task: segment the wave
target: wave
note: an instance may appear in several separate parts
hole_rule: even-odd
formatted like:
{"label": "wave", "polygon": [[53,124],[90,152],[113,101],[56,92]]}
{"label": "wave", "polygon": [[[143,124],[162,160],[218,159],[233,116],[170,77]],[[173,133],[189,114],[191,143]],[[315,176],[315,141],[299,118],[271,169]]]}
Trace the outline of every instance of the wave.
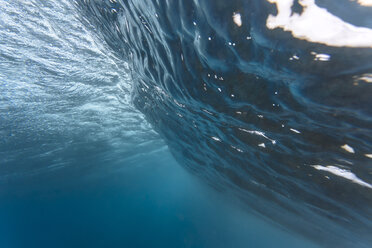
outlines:
{"label": "wave", "polygon": [[110,161],[134,158],[139,151],[150,152],[164,145],[152,127],[161,135],[178,161],[192,172],[217,189],[236,196],[252,210],[280,226],[303,235],[325,246],[354,247],[370,247],[372,223],[372,140],[371,95],[372,70],[371,9],[369,1],[290,0],[215,1],[209,0],[179,1],[149,0],[84,0],[47,2],[39,0],[24,1],[15,0],[1,4],[0,28],[0,132],[3,138],[0,142],[1,181],[17,176],[39,173],[67,166],[89,164],[99,155]]}
{"label": "wave", "polygon": [[119,57],[130,64],[133,80],[133,102],[164,139],[179,162],[217,189],[236,195],[258,213],[288,229],[300,233],[325,245],[345,247],[366,247],[371,244],[372,214],[372,128],[371,107],[372,79],[372,9],[367,1],[320,1],[308,0],[280,1],[276,0],[260,1],[214,1],[210,0],[188,1],[88,1],[76,1],[85,20],[97,27],[101,36]]}
{"label": "wave", "polygon": [[[116,58],[110,48],[96,35],[92,26],[82,24],[75,7],[71,1],[14,0],[16,1],[1,1],[0,8],[0,162],[0,184],[34,175],[45,174],[51,176],[51,171],[56,172],[60,169],[69,169],[86,172],[99,160],[107,163],[103,166],[107,171],[118,169],[117,164],[134,160],[140,152],[150,152],[156,149],[165,147],[159,136],[146,121],[143,115],[130,103],[132,83],[127,63]],[[79,174],[76,171],[70,174]]]}

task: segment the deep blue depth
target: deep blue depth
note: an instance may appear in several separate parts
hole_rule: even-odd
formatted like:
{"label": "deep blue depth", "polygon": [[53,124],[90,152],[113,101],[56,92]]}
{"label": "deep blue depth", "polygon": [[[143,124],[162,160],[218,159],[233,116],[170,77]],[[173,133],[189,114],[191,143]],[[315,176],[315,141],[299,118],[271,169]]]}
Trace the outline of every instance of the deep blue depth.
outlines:
{"label": "deep blue depth", "polygon": [[370,247],[372,243],[372,64],[372,7],[362,1],[296,0],[285,2],[278,0],[198,0],[192,1],[138,0],[12,1],[0,0],[0,162],[0,247],[330,247]]}
{"label": "deep blue depth", "polygon": [[[120,170],[108,172],[100,169],[95,170],[96,175],[88,175],[66,170],[56,173],[50,173],[47,178],[39,176],[26,182],[8,185],[6,195],[2,190],[0,210],[0,245],[7,248],[32,247],[177,247],[275,247],[279,244],[284,247],[318,247],[305,240],[278,228],[248,213],[228,196],[219,194],[202,184],[178,165],[167,150],[151,155],[143,155],[133,164],[122,164]],[[103,164],[98,159],[97,164]]]}

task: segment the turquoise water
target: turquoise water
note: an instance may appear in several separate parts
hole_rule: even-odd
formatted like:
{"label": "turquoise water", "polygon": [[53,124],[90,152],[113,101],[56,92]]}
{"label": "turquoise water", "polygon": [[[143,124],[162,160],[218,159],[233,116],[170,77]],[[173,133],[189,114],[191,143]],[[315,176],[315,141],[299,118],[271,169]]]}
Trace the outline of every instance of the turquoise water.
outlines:
{"label": "turquoise water", "polygon": [[58,1],[28,0],[0,0],[0,248],[35,247],[295,247],[370,247],[372,220],[372,159],[371,83],[372,79],[372,8],[360,2],[342,0],[336,5],[330,1],[288,1],[288,6],[273,0],[232,1],[92,0]]}
{"label": "turquoise water", "polygon": [[[0,243],[1,247],[162,247],[318,247],[303,239],[276,227],[249,213],[226,195],[218,193],[202,183],[176,163],[166,148],[151,155],[143,155],[132,164],[122,164],[109,171],[97,168],[84,173],[79,173],[63,170],[40,177],[25,179],[6,186],[2,188],[0,212]],[[97,164],[103,166],[98,159]]]}

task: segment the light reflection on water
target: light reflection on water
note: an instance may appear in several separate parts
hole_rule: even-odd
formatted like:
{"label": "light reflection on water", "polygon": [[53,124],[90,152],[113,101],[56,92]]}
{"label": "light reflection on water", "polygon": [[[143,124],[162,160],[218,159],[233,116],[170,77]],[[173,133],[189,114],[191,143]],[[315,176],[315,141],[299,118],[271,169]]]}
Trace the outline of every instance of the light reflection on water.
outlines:
{"label": "light reflection on water", "polygon": [[[81,18],[69,1],[48,2],[35,0],[28,3],[15,0],[1,2],[0,31],[0,104],[0,147],[2,208],[4,241],[15,247],[29,241],[36,246],[40,243],[46,246],[61,239],[70,239],[81,245],[100,246],[105,241],[114,245],[131,244],[138,246],[173,246],[244,247],[247,243],[259,247],[274,247],[278,244],[289,247],[303,247],[310,244],[261,221],[226,203],[232,201],[210,191],[183,171],[170,157],[165,145],[140,113],[131,105],[132,77],[137,80],[137,104],[162,134],[182,164],[217,188],[231,187],[223,194],[235,193],[248,202],[247,206],[296,231],[301,230],[315,240],[335,240],[342,245],[365,245],[369,242],[371,183],[369,164],[371,153],[368,85],[371,81],[370,56],[371,27],[362,28],[335,17],[321,6],[320,1],[246,1],[266,5],[252,12],[216,1],[180,2],[178,12],[172,2],[158,13],[155,1],[134,2],[125,8],[116,1],[80,1],[91,4],[91,17],[109,29],[104,40],[95,36],[99,31]],[[130,51],[134,69],[118,56],[126,53],[122,51]],[[290,13],[295,2],[305,8],[302,12]],[[145,11],[131,15],[132,6]],[[364,50],[351,50],[346,47],[363,47]],[[368,7],[369,2],[365,0],[357,3]],[[191,17],[201,9],[206,12]],[[168,17],[171,23],[160,24]],[[174,35],[176,43],[170,39]]]}

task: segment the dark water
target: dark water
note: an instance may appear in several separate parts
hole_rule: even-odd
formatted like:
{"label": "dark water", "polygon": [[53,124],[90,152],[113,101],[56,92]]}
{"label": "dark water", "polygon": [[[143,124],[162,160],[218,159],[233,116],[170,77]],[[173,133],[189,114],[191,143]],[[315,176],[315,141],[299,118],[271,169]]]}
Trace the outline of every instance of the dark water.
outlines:
{"label": "dark water", "polygon": [[151,1],[86,0],[66,1],[4,1],[1,5],[0,56],[1,99],[0,131],[2,136],[0,147],[2,198],[3,242],[10,247],[49,246],[53,243],[64,246],[177,247],[310,247],[313,243],[327,247],[369,247],[372,243],[372,118],[371,114],[372,78],[372,9],[369,1],[281,1],[277,0],[227,1]]}
{"label": "dark water", "polygon": [[278,247],[278,243],[284,247],[318,247],[309,242],[277,228],[271,224],[249,214],[242,208],[229,203],[233,202],[231,198],[218,194],[185,171],[175,161],[165,149],[154,154],[144,155],[132,164],[126,163],[116,170],[108,172],[101,169],[95,169],[96,175],[73,172],[66,169],[57,173],[49,173],[48,178],[39,177],[37,182],[32,179],[19,185],[5,188],[7,194],[2,193],[0,211],[0,243],[1,247],[199,247]]}

